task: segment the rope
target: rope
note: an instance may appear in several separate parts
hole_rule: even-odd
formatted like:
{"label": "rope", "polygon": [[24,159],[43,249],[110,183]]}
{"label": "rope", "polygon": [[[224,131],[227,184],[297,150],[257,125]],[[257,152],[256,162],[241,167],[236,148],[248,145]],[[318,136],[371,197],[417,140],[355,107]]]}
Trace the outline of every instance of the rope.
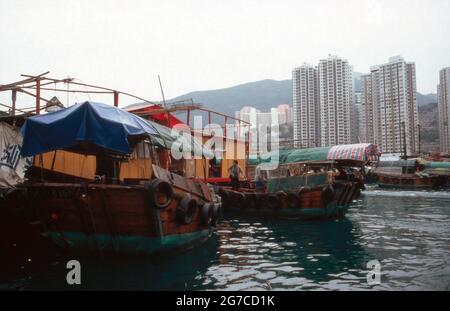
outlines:
{"label": "rope", "polygon": [[[102,251],[96,238],[97,230],[95,223],[93,214],[92,209],[88,204],[86,206],[89,211],[89,212],[91,219],[92,226],[94,230],[93,238],[97,252],[98,250],[101,255]],[[87,186],[85,185],[83,185],[83,189],[84,187],[86,192],[85,194],[87,197]]]}
{"label": "rope", "polygon": [[83,84],[82,86],[87,93],[86,93],[89,99],[89,101],[93,101],[92,100],[90,96],[90,94],[85,84],[86,83],[81,80],[82,79],[75,78],[73,79],[76,80]]}

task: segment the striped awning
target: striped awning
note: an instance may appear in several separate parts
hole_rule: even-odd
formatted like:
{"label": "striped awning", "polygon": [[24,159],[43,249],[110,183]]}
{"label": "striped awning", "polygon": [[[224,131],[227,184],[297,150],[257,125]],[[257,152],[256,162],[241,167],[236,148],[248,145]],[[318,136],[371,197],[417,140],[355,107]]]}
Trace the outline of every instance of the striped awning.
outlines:
{"label": "striped awning", "polygon": [[332,160],[343,160],[366,161],[377,161],[381,155],[376,145],[368,143],[360,143],[362,144],[357,144],[337,145],[330,148],[328,152],[327,159]]}

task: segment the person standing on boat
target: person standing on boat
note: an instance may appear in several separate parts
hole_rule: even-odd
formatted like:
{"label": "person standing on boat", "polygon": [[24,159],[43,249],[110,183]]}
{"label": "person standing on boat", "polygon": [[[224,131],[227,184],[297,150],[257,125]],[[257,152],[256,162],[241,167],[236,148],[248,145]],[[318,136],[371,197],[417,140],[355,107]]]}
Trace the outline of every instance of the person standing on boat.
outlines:
{"label": "person standing on boat", "polygon": [[[258,166],[256,169],[255,183],[255,187],[257,192],[264,192],[265,190],[265,178],[262,169]],[[289,173],[289,170],[288,171]]]}
{"label": "person standing on boat", "polygon": [[237,160],[233,160],[233,165],[228,168],[228,170],[230,174],[231,184],[232,190],[239,191],[239,178],[240,174],[243,174],[243,172],[239,165]]}

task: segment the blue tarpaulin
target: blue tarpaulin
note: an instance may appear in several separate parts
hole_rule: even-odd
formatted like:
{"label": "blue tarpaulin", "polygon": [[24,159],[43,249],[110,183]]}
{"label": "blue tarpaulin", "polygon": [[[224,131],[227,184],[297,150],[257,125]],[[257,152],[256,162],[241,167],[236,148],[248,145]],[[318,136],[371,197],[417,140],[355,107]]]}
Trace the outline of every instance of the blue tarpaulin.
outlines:
{"label": "blue tarpaulin", "polygon": [[120,153],[130,153],[132,148],[129,139],[134,136],[151,135],[159,136],[158,132],[151,123],[133,114],[109,105],[87,101],[62,110],[42,115],[34,116],[27,119],[22,128],[23,144],[21,152],[22,156],[30,156],[54,150],[75,148],[82,142],[90,142],[100,147]]}

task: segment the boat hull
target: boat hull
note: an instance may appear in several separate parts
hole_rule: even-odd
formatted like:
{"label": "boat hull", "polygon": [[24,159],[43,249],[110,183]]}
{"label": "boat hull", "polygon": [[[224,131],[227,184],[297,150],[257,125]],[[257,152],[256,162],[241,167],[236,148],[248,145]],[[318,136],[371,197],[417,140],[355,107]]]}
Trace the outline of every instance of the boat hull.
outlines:
{"label": "boat hull", "polygon": [[[23,188],[24,197],[20,199],[20,204],[25,204],[32,214],[37,215],[36,223],[41,226],[40,234],[49,239],[60,248],[70,251],[93,252],[110,252],[128,254],[150,254],[154,253],[176,251],[192,247],[210,238],[214,223],[211,218],[207,218],[212,221],[205,223],[202,219],[204,205],[213,206],[212,202],[197,194],[174,188],[173,197],[170,203],[166,207],[155,206],[151,199],[150,191],[143,186],[139,186],[64,184],[56,183],[35,183]],[[196,202],[196,206],[185,216],[189,220],[180,219],[180,209],[187,198]]]}
{"label": "boat hull", "polygon": [[445,177],[441,176],[434,176],[420,177],[414,174],[380,174],[378,173],[376,177],[378,186],[384,188],[399,188],[407,190],[422,189],[429,189],[438,188],[446,185],[447,181]]}
{"label": "boat hull", "polygon": [[199,231],[161,237],[153,237],[126,235],[113,236],[108,234],[95,234],[89,235],[82,232],[48,232],[43,235],[54,242],[57,246],[68,251],[81,252],[101,252],[127,254],[142,255],[146,255],[158,253],[162,253],[186,250],[204,242],[211,236],[212,230],[208,229]]}
{"label": "boat hull", "polygon": [[[249,213],[264,217],[284,217],[297,218],[306,220],[321,219],[330,219],[343,217],[349,209],[351,202],[359,196],[360,192],[360,184],[353,182],[346,182],[348,183],[335,184],[332,197],[324,198],[323,193],[327,187],[318,187],[302,191],[298,195],[298,203],[293,206],[280,199],[277,201],[270,202],[275,196],[279,196],[279,193],[264,193],[264,194],[245,191],[238,192],[222,188],[221,193],[224,206],[224,213],[230,212]],[[230,200],[233,196],[236,198]]]}

